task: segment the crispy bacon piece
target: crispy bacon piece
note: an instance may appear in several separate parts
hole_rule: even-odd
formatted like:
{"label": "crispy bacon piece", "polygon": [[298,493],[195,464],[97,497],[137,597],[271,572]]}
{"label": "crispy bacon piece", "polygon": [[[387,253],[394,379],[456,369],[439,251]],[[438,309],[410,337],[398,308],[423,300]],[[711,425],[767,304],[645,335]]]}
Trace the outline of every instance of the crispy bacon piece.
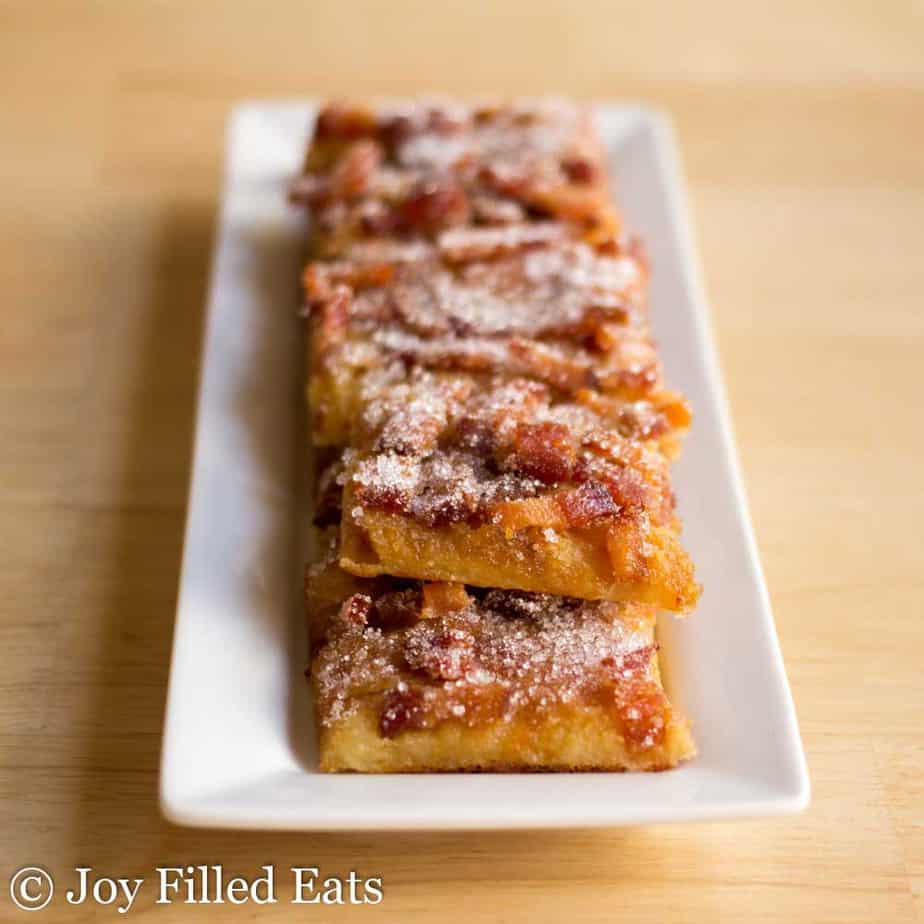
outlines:
{"label": "crispy bacon piece", "polygon": [[614,570],[629,576],[634,580],[640,581],[645,579],[649,571],[642,540],[638,531],[627,531],[616,528],[608,532],[606,540],[607,551]]}
{"label": "crispy bacon piece", "polygon": [[289,196],[295,202],[303,202],[317,209],[329,202],[347,202],[357,199],[367,191],[384,154],[380,143],[369,139],[362,139],[349,144],[337,160],[333,169],[327,174],[307,173],[294,182]]}
{"label": "crispy bacon piece", "polygon": [[386,738],[392,738],[406,730],[423,727],[426,721],[426,713],[421,688],[402,685],[391,690],[384,696],[379,726],[380,734]]}
{"label": "crispy bacon piece", "polygon": [[464,609],[473,602],[467,593],[463,584],[450,582],[432,582],[424,584],[421,614],[421,618],[425,619],[436,618],[451,612]]}
{"label": "crispy bacon piece", "polygon": [[325,349],[331,349],[333,345],[345,339],[349,326],[349,310],[352,298],[350,288],[341,284],[336,284],[331,289],[328,296],[315,304],[319,307],[318,322],[315,332],[320,344]]}
{"label": "crispy bacon piece", "polygon": [[410,627],[416,623],[421,617],[421,592],[419,588],[408,588],[400,590],[393,590],[382,594],[374,599],[372,610],[368,618],[370,625],[385,630],[391,630]]}
{"label": "crispy bacon piece", "polygon": [[436,241],[442,255],[452,261],[462,263],[479,260],[490,260],[519,250],[542,246],[566,240],[569,234],[564,225],[553,222],[541,222],[530,224],[519,224],[494,228],[459,228],[443,232]]}
{"label": "crispy bacon piece", "polygon": [[505,226],[514,225],[522,222],[527,218],[525,208],[516,201],[488,195],[478,195],[471,199],[472,214],[477,224],[495,226]]}
{"label": "crispy bacon piece", "polygon": [[316,262],[309,263],[303,274],[303,284],[309,305],[317,304],[330,297],[338,283],[355,291],[387,285],[394,276],[395,268],[393,263],[382,261],[356,262],[336,261],[324,263]]}
{"label": "crispy bacon piece", "polygon": [[565,521],[571,527],[580,528],[592,525],[603,518],[612,517],[619,513],[621,508],[614,500],[608,486],[597,481],[587,481],[575,488],[558,495],[556,499]]}
{"label": "crispy bacon piece", "polygon": [[667,728],[667,722],[665,716],[669,709],[667,698],[662,689],[636,681],[617,688],[615,707],[621,723],[623,736],[633,750],[649,749],[660,745],[664,738]]}
{"label": "crispy bacon piece", "polygon": [[525,476],[537,479],[546,485],[568,480],[573,472],[576,456],[575,448],[569,430],[565,425],[550,422],[534,423],[521,422],[517,424],[513,439],[513,453],[506,461],[507,466],[512,467]]}
{"label": "crispy bacon piece", "polygon": [[597,225],[603,206],[600,190],[587,186],[562,183],[554,186],[540,186],[530,191],[528,197],[533,205],[541,208],[553,216],[580,224]]}
{"label": "crispy bacon piece", "polygon": [[417,182],[399,208],[399,225],[403,228],[429,234],[451,227],[466,224],[470,214],[470,208],[467,196],[460,182],[450,174],[427,178]]}
{"label": "crispy bacon piece", "polygon": [[340,625],[346,627],[350,626],[354,627],[367,625],[369,614],[372,608],[372,598],[365,594],[353,594],[344,601],[338,615],[338,621]]}
{"label": "crispy bacon piece", "polygon": [[516,337],[509,340],[509,352],[528,370],[544,381],[552,384],[563,391],[572,393],[582,388],[593,386],[596,381],[596,375],[586,364],[567,356],[536,341]]}
{"label": "crispy bacon piece", "polygon": [[[412,670],[419,671],[432,680],[445,681],[458,680],[475,667],[475,636],[470,626],[448,624],[442,618],[446,613],[427,616],[425,610],[421,613],[423,621],[409,637],[404,649],[404,657],[407,664]],[[424,585],[424,596],[426,609],[426,585]]]}
{"label": "crispy bacon piece", "polygon": [[679,430],[686,430],[692,422],[692,412],[689,404],[683,395],[676,391],[665,389],[653,396],[652,401],[665,416],[672,427]]}
{"label": "crispy bacon piece", "polygon": [[465,415],[457,422],[453,442],[462,449],[472,452],[475,456],[486,459],[492,457],[498,448],[499,435],[495,426],[481,417],[473,415]]}
{"label": "crispy bacon piece", "polygon": [[372,137],[378,132],[378,119],[376,113],[368,107],[340,102],[333,102],[324,106],[318,114],[315,125],[315,137],[320,140],[354,140],[359,138]]}
{"label": "crispy bacon piece", "polygon": [[554,495],[537,496],[499,503],[491,509],[491,519],[505,530],[515,532],[531,527],[558,529],[564,529],[570,526],[562,508]]}
{"label": "crispy bacon piece", "polygon": [[589,184],[598,180],[600,175],[599,164],[589,157],[575,154],[562,159],[561,166],[564,173],[572,182],[580,184]]}
{"label": "crispy bacon piece", "polygon": [[381,164],[384,154],[381,144],[367,138],[355,142],[348,148],[331,174],[330,181],[329,195],[334,198],[355,199],[367,191],[375,171]]}

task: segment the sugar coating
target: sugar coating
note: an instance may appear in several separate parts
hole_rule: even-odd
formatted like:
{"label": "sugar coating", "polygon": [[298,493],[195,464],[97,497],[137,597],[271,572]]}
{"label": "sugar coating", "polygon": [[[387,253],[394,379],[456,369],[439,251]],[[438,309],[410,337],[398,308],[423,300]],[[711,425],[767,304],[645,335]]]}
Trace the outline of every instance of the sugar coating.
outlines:
{"label": "sugar coating", "polygon": [[[493,721],[506,721],[524,713],[541,717],[543,711],[560,704],[598,704],[612,709],[614,719],[640,748],[653,746],[659,741],[670,710],[656,676],[652,613],[648,608],[497,590],[471,596],[463,608],[416,620],[412,626],[389,630],[375,625],[377,606],[387,610],[389,594],[357,595],[363,620],[348,615],[357,609],[354,597],[347,601],[312,669],[323,724],[331,725],[349,716],[363,696],[374,695],[381,697],[382,733],[390,737],[408,728],[428,728],[445,721],[458,721],[470,726]],[[420,592],[415,589],[398,591],[406,597]]]}
{"label": "sugar coating", "polygon": [[[573,525],[589,525],[575,521],[595,503],[600,516],[616,517],[646,511],[659,523],[669,521],[674,513],[665,457],[638,440],[613,432],[595,409],[572,402],[555,402],[546,387],[526,380],[494,381],[477,390],[470,380],[436,376],[419,370],[410,378],[369,401],[364,410],[360,443],[367,448],[355,455],[347,480],[360,507],[400,512],[431,525],[489,520],[500,503],[581,488],[582,505],[572,516]],[[567,521],[569,508],[566,497],[562,515]]]}
{"label": "sugar coating", "polygon": [[536,216],[560,217],[583,228],[613,224],[601,148],[588,111],[563,101],[465,106],[451,101],[432,99],[374,111],[362,106],[332,103],[321,111],[303,175],[294,184],[291,198],[312,208],[320,249],[327,255],[341,252],[355,240],[417,236],[433,239],[446,229],[474,224],[492,227],[535,220]]}

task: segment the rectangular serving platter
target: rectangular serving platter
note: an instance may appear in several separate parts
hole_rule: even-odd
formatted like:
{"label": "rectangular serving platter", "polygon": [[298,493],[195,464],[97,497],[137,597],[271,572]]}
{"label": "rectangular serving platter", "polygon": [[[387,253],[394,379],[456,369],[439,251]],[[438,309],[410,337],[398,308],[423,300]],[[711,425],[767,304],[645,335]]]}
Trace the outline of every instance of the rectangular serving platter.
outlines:
{"label": "rectangular serving platter", "polygon": [[595,112],[607,147],[619,203],[630,228],[644,238],[652,262],[651,311],[668,382],[688,394],[696,419],[674,474],[685,539],[706,590],[695,614],[683,622],[663,616],[658,629],[669,694],[693,721],[700,756],[675,770],[652,774],[525,774],[329,775],[319,773],[309,691],[303,675],[306,658],[301,586],[306,530],[302,336],[297,314],[305,225],[286,200],[287,186],[299,167],[316,108],[312,103],[258,102],[239,105],[230,118],[225,178],[204,341],[193,467],[163,744],[160,797],[163,813],[175,823],[200,826],[275,829],[481,829],[604,826],[781,814],[802,810],[810,800],[807,769],[740,476],[719,368],[692,242],[674,140],[666,117],[635,105],[600,105]]}

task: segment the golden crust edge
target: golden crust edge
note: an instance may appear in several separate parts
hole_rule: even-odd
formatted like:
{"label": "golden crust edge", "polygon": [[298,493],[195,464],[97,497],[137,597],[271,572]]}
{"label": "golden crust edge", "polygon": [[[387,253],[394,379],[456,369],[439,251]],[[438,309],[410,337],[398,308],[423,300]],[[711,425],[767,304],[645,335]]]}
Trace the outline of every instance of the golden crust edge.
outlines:
{"label": "golden crust edge", "polygon": [[657,771],[670,769],[697,754],[689,721],[673,712],[659,745],[645,749],[631,749],[604,708],[596,705],[560,705],[544,712],[541,718],[516,717],[472,727],[451,720],[429,729],[405,731],[392,738],[381,737],[378,728],[379,711],[373,697],[357,701],[353,713],[329,726],[319,725],[319,761],[321,772],[402,773],[424,772],[619,771]]}

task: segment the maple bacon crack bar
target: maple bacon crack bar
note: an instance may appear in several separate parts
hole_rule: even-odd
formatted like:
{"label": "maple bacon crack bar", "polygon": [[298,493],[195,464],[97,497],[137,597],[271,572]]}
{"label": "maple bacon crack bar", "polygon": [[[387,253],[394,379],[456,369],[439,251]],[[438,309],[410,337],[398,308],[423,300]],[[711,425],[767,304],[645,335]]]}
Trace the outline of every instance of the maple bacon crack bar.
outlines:
{"label": "maple bacon crack bar", "polygon": [[350,595],[330,618],[310,669],[319,720],[322,770],[376,772],[482,770],[656,770],[672,767],[695,751],[687,722],[673,710],[661,685],[654,634],[655,611],[650,607],[586,601],[510,591],[468,589],[458,584],[403,582],[368,583],[367,591]]}
{"label": "maple bacon crack bar", "polygon": [[301,178],[292,186],[292,200],[310,207],[314,218],[314,247],[321,257],[337,256],[357,240],[432,237],[445,229],[475,225],[500,226],[523,224],[543,215],[570,223],[591,241],[611,236],[618,224],[612,207],[602,150],[588,111],[557,100],[534,104],[468,106],[448,101],[419,102],[377,109],[351,104],[329,104],[320,112]]}
{"label": "maple bacon crack bar", "polygon": [[521,379],[476,388],[469,378],[439,378],[421,371],[366,406],[363,432],[345,460],[340,564],[363,577],[381,574],[526,590],[592,599],[633,600],[684,613],[699,595],[689,560],[679,542],[667,460],[656,446],[620,433],[601,408],[567,400],[555,402],[545,384]]}

